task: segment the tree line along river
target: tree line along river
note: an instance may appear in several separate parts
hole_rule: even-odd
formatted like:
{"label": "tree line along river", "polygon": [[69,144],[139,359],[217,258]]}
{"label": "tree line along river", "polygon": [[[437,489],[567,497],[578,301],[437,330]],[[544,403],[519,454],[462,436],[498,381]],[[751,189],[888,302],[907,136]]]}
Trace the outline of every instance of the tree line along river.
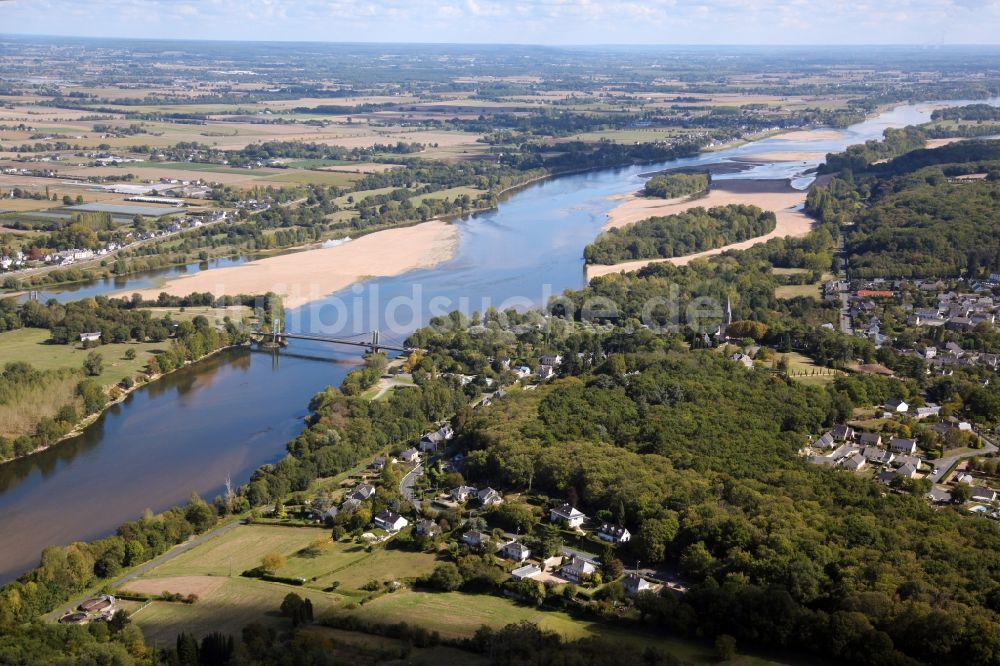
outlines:
{"label": "tree line along river", "polygon": [[[0,531],[5,537],[0,554],[0,582],[10,580],[36,564],[44,546],[102,537],[148,508],[158,512],[186,500],[193,491],[209,499],[222,492],[226,477],[243,484],[255,468],[283,457],[286,443],[300,433],[310,397],[327,385],[336,386],[360,361],[360,353],[315,342],[295,341],[278,355],[241,349],[226,351],[143,387],[109,410],[79,436],[32,456],[0,466]],[[778,152],[837,152],[849,145],[880,137],[883,129],[928,121],[930,104],[901,106],[866,121],[815,141],[786,140],[775,137],[668,163],[600,170],[557,177],[525,187],[501,202],[498,208],[459,222],[460,243],[455,257],[433,268],[370,281],[286,314],[288,330],[320,331],[337,317],[350,319],[345,335],[380,328],[398,339],[428,320],[431,311],[460,309],[468,313],[506,304],[524,307],[543,304],[549,295],[584,286],[582,248],[599,233],[615,196],[639,190],[645,173],[665,168],[703,165]],[[224,261],[40,292],[40,299],[68,300],[154,286],[158,280],[181,271],[210,270],[233,261]],[[757,163],[746,170],[719,175],[715,178],[788,179],[801,190],[812,180],[807,173],[819,160]],[[392,303],[396,326],[388,326],[385,305]],[[402,299],[414,299],[419,305],[414,311]]]}

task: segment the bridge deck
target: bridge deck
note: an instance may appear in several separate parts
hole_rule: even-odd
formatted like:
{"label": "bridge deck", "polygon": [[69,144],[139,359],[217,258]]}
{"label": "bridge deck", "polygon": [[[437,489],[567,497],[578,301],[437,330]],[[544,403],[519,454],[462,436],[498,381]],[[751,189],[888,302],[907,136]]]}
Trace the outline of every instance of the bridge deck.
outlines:
{"label": "bridge deck", "polygon": [[[279,339],[297,339],[345,345],[366,348],[376,347],[381,350],[395,351],[403,353],[414,351],[413,348],[389,344],[384,344],[380,342],[376,344],[369,340],[348,339],[308,334],[280,332],[276,336]],[[275,336],[272,333],[267,333],[257,330],[252,333],[265,338]]]}

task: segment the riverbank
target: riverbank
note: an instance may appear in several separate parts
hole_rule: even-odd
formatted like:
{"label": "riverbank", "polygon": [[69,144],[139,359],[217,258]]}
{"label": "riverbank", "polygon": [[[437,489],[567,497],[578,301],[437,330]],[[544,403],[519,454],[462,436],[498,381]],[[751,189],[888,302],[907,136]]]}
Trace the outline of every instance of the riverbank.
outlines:
{"label": "riverbank", "polygon": [[[161,372],[151,375],[137,374],[130,386],[124,386],[119,383],[104,385],[102,388],[108,399],[99,410],[78,420],[69,431],[60,437],[45,445],[38,447],[23,455],[17,455],[0,461],[1,466],[38,455],[72,439],[79,437],[111,408],[122,403],[134,392],[161,379],[166,376],[183,368],[191,366],[210,358],[223,351],[237,348],[244,345],[227,345],[211,351],[196,359],[186,361],[184,365],[168,372]],[[95,348],[99,353],[101,348]]]}
{"label": "riverbank", "polygon": [[763,210],[775,212],[776,225],[774,230],[765,235],[694,254],[664,259],[649,259],[630,261],[612,265],[587,265],[585,269],[587,280],[607,274],[634,271],[652,263],[668,262],[682,267],[692,261],[717,255],[729,250],[746,249],[774,238],[787,236],[800,237],[809,233],[814,221],[800,210],[807,196],[808,190],[794,190],[787,181],[763,180],[727,180],[714,182],[710,193],[698,197],[667,200],[643,197],[635,193],[617,198],[623,202],[610,212],[602,230],[624,227],[651,217],[679,214],[696,207],[710,208],[735,204],[755,205]]}
{"label": "riverbank", "polygon": [[[259,260],[238,266],[217,269],[170,280],[160,287],[138,291],[146,299],[156,299],[161,291],[173,296],[185,296],[194,292],[210,292],[217,296],[266,293],[272,292],[282,296],[285,306],[293,309],[372,277],[391,277],[416,269],[433,267],[451,258],[457,250],[459,235],[457,227],[442,221],[430,221],[407,227],[389,229],[369,234],[335,247],[311,249]],[[130,296],[132,291],[115,294],[122,297]]]}

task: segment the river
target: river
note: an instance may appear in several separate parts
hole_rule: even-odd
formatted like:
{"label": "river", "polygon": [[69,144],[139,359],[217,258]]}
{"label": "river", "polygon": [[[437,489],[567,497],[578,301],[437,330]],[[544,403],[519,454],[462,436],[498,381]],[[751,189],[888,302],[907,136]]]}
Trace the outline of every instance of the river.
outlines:
{"label": "river", "polygon": [[[194,491],[209,500],[222,492],[227,475],[240,484],[260,465],[281,459],[285,444],[301,430],[310,397],[327,385],[338,385],[346,373],[360,362],[360,355],[319,343],[296,341],[278,355],[244,350],[227,351],[135,391],[122,403],[111,408],[82,435],[36,455],[0,466],[0,534],[5,535],[0,557],[0,583],[34,566],[44,546],[96,538],[111,533],[120,523],[139,517],[147,507],[156,512],[185,501]],[[584,286],[582,250],[599,232],[615,196],[638,190],[645,174],[658,169],[701,165],[777,152],[838,152],[848,145],[879,137],[884,129],[927,121],[930,104],[901,106],[817,141],[791,141],[775,137],[668,163],[594,171],[558,177],[530,185],[501,202],[498,208],[458,222],[461,242],[454,258],[436,267],[364,283],[287,314],[288,330],[352,334],[379,328],[396,340],[428,320],[430,314],[458,308],[470,313],[491,305],[527,307],[544,303],[549,295]],[[170,270],[41,293],[42,298],[72,299],[150,286],[178,271]],[[812,180],[807,171],[819,161],[762,163],[719,178],[788,179],[802,189]],[[180,270],[211,270],[229,260],[203,265],[193,264]]]}

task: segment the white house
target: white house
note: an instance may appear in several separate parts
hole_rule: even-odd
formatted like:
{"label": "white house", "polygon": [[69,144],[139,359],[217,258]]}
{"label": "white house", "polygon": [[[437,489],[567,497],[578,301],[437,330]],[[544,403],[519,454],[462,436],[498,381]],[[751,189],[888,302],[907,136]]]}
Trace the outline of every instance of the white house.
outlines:
{"label": "white house", "polygon": [[614,543],[625,543],[629,541],[631,537],[629,530],[623,526],[610,523],[603,523],[597,531],[597,536],[603,540]]}
{"label": "white house", "polygon": [[433,520],[425,519],[416,524],[415,530],[418,535],[429,536],[435,536],[441,532],[440,527]]}
{"label": "white house", "polygon": [[940,405],[929,404],[923,407],[916,407],[915,414],[917,419],[922,419],[930,417],[939,416],[941,409]]}
{"label": "white house", "polygon": [[859,471],[867,465],[867,461],[865,457],[857,453],[856,454],[842,461],[842,466],[849,471]]}
{"label": "white house", "polygon": [[408,520],[397,513],[388,510],[384,510],[375,516],[374,521],[375,525],[389,532],[396,532],[408,525]]}
{"label": "white house", "polygon": [[461,541],[466,544],[473,547],[480,547],[490,542],[490,538],[488,534],[477,530],[470,530],[463,534],[461,538]]}
{"label": "white house", "polygon": [[836,441],[843,442],[853,440],[855,435],[853,428],[843,424],[835,424],[831,430],[830,433]]}
{"label": "white house", "polygon": [[890,412],[899,413],[905,413],[909,410],[909,405],[901,399],[895,398],[891,398],[885,404],[885,409]]}
{"label": "white house", "polygon": [[560,573],[562,577],[572,582],[577,583],[587,580],[597,571],[597,567],[595,563],[575,555],[573,555],[568,563],[562,566]]}
{"label": "white house", "polygon": [[858,441],[861,446],[873,446],[877,447],[882,445],[882,441],[881,435],[877,433],[869,433],[865,432],[860,434]]}
{"label": "white house", "polygon": [[436,431],[426,434],[421,438],[418,445],[421,451],[428,452],[432,452],[437,451],[441,444],[449,440],[454,436],[454,432],[450,425],[444,425]]}
{"label": "white house", "polygon": [[753,369],[754,366],[753,359],[749,356],[743,353],[737,353],[730,356],[730,360],[743,365],[747,369]]}
{"label": "white house", "polygon": [[491,487],[487,487],[477,492],[477,498],[482,506],[487,507],[499,504],[503,502],[501,494]]}
{"label": "white house", "polygon": [[376,490],[374,486],[370,484],[361,484],[356,487],[349,497],[356,500],[363,501],[371,498],[375,494]]}
{"label": "white house", "polygon": [[550,521],[554,523],[561,522],[565,523],[567,526],[575,528],[579,527],[587,520],[587,516],[567,503],[558,507],[550,509]]}
{"label": "white house", "polygon": [[450,495],[454,502],[465,502],[472,496],[477,494],[477,489],[470,486],[460,486],[452,490]]}
{"label": "white house", "polygon": [[896,454],[914,455],[916,453],[917,447],[915,440],[911,439],[897,438],[890,439],[889,449]]}
{"label": "white house", "polygon": [[419,462],[420,456],[420,452],[415,448],[411,448],[402,452],[399,456],[399,460],[405,463]]}
{"label": "white house", "polygon": [[549,365],[540,365],[536,373],[538,379],[542,380],[546,380],[552,378],[555,374],[553,367]]}
{"label": "white house", "polygon": [[995,501],[997,498],[997,492],[989,488],[981,487],[972,489],[971,498],[973,501],[990,503]]}
{"label": "white house", "polygon": [[504,545],[501,550],[502,556],[516,562],[522,562],[528,559],[531,554],[531,550],[523,544],[515,540]]}
{"label": "white house", "polygon": [[651,590],[653,586],[650,582],[644,579],[636,573],[631,573],[625,576],[622,582],[625,592],[630,596],[635,596],[640,592],[647,590]]}
{"label": "white house", "polygon": [[79,338],[81,342],[87,342],[100,341],[102,336],[101,332],[83,332],[79,334]]}
{"label": "white house", "polygon": [[830,432],[826,432],[815,441],[811,446],[815,449],[826,449],[833,448],[836,442],[834,435]]}

